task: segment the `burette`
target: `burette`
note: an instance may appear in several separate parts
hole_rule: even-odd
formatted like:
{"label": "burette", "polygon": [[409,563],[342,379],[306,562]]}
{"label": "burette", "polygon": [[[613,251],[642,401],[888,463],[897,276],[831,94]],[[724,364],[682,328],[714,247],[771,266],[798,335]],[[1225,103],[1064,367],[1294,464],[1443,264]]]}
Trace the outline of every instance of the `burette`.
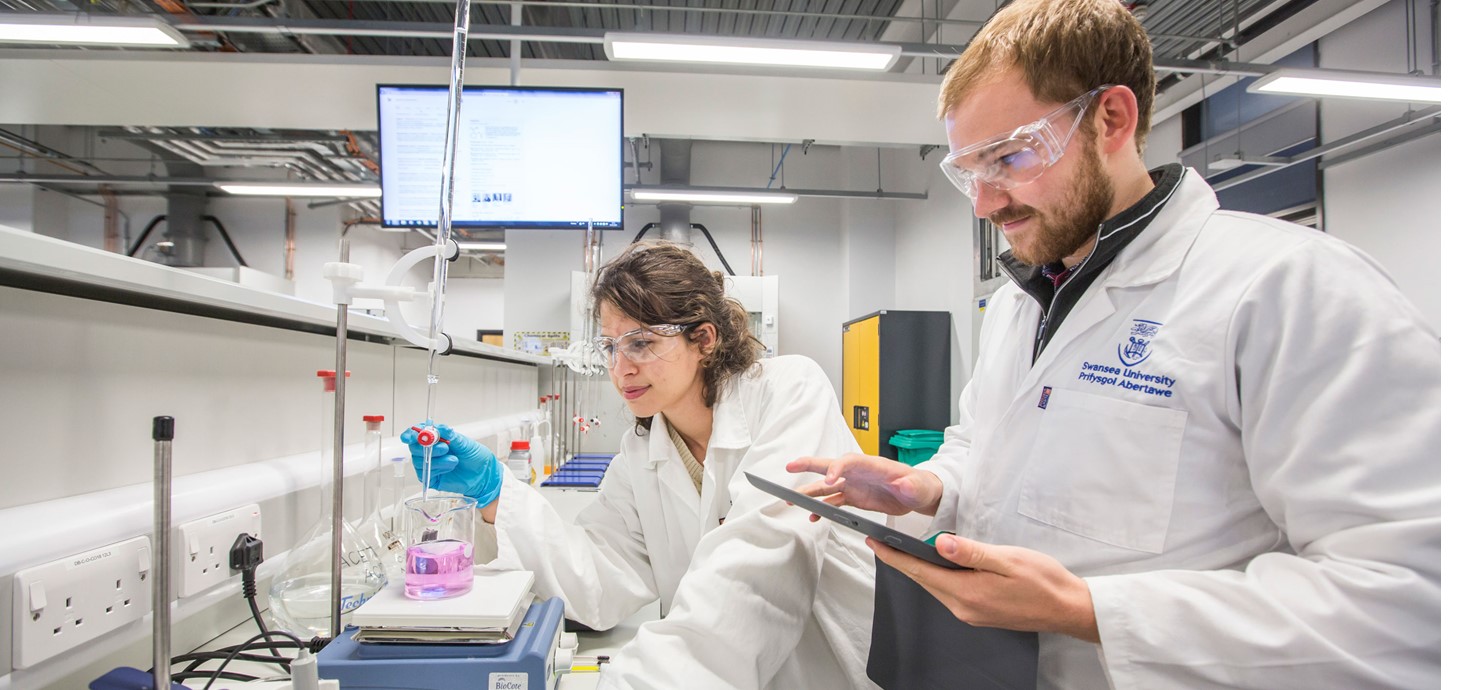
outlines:
{"label": "burette", "polygon": [[[451,239],[451,220],[454,186],[454,166],[461,102],[462,84],[470,18],[470,0],[457,0],[448,100],[447,124],[442,169],[442,180],[440,194],[440,212],[435,241],[437,252],[434,260],[432,300],[428,335],[438,344],[442,327],[447,266],[447,244]],[[429,348],[428,357],[426,404],[426,424],[432,432],[431,438],[423,438],[424,451],[423,498],[428,494],[433,452],[435,444],[434,411],[435,394],[438,381],[436,366],[440,351],[440,346]],[[437,516],[426,516],[434,521]]]}

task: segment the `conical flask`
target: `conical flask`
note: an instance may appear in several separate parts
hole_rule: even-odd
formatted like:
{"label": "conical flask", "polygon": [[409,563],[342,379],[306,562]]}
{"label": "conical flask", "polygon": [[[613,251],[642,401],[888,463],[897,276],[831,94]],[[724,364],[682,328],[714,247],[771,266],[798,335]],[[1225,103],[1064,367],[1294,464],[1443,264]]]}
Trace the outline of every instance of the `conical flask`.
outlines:
{"label": "conical flask", "polygon": [[[323,382],[324,401],[321,427],[326,429],[321,451],[320,518],[287,557],[283,569],[275,578],[269,592],[270,611],[278,626],[304,638],[329,635],[331,631],[332,606],[337,604],[331,598],[332,554],[332,456],[335,371],[321,371],[317,374]],[[342,521],[340,562],[341,566],[341,592],[338,604],[343,627],[349,620],[348,614],[368,600],[385,585],[386,579],[383,563],[375,548],[346,521]]]}
{"label": "conical flask", "polygon": [[379,415],[363,417],[366,424],[365,445],[368,471],[362,485],[364,492],[364,514],[359,531],[372,545],[382,561],[388,581],[395,582],[404,575],[406,546],[399,528],[401,505],[405,498],[406,465],[403,458],[393,458],[390,463],[383,463],[383,438],[381,428],[384,417]]}

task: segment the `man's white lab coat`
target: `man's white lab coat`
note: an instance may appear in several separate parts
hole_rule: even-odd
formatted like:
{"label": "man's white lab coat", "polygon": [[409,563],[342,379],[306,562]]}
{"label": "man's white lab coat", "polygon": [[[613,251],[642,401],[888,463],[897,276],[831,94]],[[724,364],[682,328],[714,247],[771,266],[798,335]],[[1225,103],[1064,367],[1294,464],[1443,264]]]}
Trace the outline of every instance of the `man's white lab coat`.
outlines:
{"label": "man's white lab coat", "polygon": [[1030,548],[1052,555],[1090,585],[1102,645],[1042,634],[1040,675],[1043,688],[1311,688],[1438,687],[1440,666],[1439,353],[1437,337],[1371,258],[1320,232],[1254,215],[1220,211],[1211,188],[1189,169],[1167,205],[1100,274],[1031,367],[1041,306],[1013,283],[1000,288],[988,307],[973,378],[962,395],[960,417],[937,456],[922,466],[939,474],[945,490],[934,525],[982,541]]}
{"label": "man's white lab coat", "polygon": [[605,666],[599,688],[791,689],[875,687],[866,677],[873,599],[873,556],[859,535],[824,522],[810,523],[809,514],[750,486],[742,474],[749,471],[785,485],[800,485],[817,477],[787,474],[785,464],[800,456],[838,456],[857,449],[826,375],[806,357],[782,356],[767,360],[727,386],[713,412],[713,428],[704,465],[702,492],[698,494],[658,415],[647,436],[628,431],[595,499],[570,525],[535,491],[507,476],[496,522],[499,556],[496,566],[529,569],[536,573],[535,593],[564,599],[568,617],[598,629],[609,628],[657,598],[665,618],[642,625],[633,640]]}

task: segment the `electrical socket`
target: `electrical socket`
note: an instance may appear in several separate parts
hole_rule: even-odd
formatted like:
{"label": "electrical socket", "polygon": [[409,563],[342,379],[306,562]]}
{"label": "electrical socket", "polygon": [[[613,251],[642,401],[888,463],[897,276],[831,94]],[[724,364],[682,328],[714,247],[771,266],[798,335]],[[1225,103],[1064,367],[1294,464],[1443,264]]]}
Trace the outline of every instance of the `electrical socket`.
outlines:
{"label": "electrical socket", "polygon": [[140,619],[151,610],[151,582],[147,580],[152,566],[150,539],[142,536],[16,572],[13,583],[13,663],[18,670],[28,668]]}
{"label": "electrical socket", "polygon": [[257,538],[261,531],[261,514],[258,504],[250,504],[225,512],[216,514],[183,524],[178,527],[174,552],[174,589],[179,599],[193,596],[230,580],[233,573],[229,566],[229,550],[240,533],[247,533]]}

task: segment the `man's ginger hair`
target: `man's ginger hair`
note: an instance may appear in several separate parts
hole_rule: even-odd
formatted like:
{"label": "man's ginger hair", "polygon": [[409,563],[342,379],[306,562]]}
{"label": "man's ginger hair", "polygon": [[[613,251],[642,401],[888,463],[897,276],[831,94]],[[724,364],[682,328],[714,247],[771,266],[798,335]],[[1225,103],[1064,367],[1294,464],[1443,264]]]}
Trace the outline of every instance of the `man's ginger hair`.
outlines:
{"label": "man's ginger hair", "polygon": [[994,14],[947,71],[939,94],[938,119],[945,119],[974,90],[990,78],[1011,69],[1020,72],[1035,98],[1046,103],[1065,103],[1101,85],[1123,85],[1134,91],[1139,109],[1135,140],[1138,152],[1143,151],[1153,108],[1155,80],[1149,36],[1135,18],[1118,0],[1016,0]]}

